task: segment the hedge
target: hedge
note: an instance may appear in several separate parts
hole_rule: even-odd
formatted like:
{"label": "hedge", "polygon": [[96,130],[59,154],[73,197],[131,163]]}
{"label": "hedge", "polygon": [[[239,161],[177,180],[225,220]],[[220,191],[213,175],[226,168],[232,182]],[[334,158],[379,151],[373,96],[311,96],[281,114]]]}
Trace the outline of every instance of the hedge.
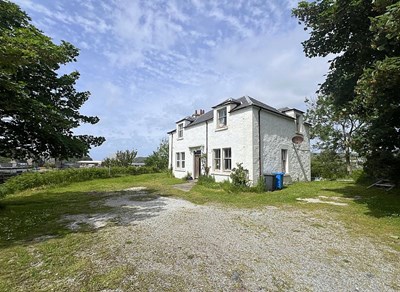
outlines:
{"label": "hedge", "polygon": [[0,185],[0,197],[20,191],[28,189],[46,186],[64,185],[70,183],[86,181],[96,179],[115,177],[125,175],[135,175],[159,172],[158,169],[151,167],[114,167],[110,168],[86,168],[58,170],[42,172],[27,172],[9,179],[4,184]]}

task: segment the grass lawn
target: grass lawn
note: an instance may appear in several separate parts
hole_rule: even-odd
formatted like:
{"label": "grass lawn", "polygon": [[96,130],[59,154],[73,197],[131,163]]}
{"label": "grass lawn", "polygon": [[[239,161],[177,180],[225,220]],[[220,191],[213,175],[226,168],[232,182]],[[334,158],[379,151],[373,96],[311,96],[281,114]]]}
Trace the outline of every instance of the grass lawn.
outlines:
{"label": "grass lawn", "polygon": [[[106,212],[109,207],[97,203],[113,195],[113,192],[135,186],[144,186],[158,194],[183,198],[198,204],[214,204],[232,207],[247,208],[262,208],[269,205],[285,208],[301,209],[314,215],[341,221],[354,236],[367,236],[381,243],[390,245],[400,251],[400,193],[398,189],[388,192],[377,189],[366,189],[366,187],[349,182],[333,182],[329,181],[302,183],[297,183],[278,191],[270,193],[229,193],[216,186],[211,189],[197,184],[190,192],[183,192],[175,189],[171,186],[184,181],[168,177],[164,174],[147,174],[135,176],[127,176],[76,183],[64,186],[30,190],[8,196],[0,200],[0,275],[0,291],[48,290],[55,287],[59,290],[71,290],[65,283],[56,284],[59,278],[80,278],[80,283],[85,283],[78,290],[92,290],[111,289],[131,272],[128,267],[120,267],[110,272],[99,274],[94,272],[94,263],[83,260],[79,255],[90,250],[90,246],[96,245],[97,233],[89,227],[73,231],[67,228],[61,220],[64,215],[81,214],[96,214]],[[348,205],[340,206],[299,202],[295,198],[320,198],[324,200],[346,203]]]}

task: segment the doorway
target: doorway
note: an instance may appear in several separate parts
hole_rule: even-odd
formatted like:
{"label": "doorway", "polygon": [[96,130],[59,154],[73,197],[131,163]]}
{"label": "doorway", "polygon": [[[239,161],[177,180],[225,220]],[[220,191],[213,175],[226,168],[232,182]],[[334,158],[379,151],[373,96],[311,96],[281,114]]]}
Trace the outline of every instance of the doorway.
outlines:
{"label": "doorway", "polygon": [[194,165],[193,178],[197,180],[201,173],[201,150],[196,150],[198,151],[194,151]]}

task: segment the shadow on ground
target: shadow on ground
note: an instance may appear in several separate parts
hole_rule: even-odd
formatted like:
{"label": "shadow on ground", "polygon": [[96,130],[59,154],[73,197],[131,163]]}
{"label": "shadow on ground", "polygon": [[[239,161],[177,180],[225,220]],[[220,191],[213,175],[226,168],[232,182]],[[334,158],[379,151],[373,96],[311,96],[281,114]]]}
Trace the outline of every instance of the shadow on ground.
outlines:
{"label": "shadow on ground", "polygon": [[11,196],[4,199],[0,202],[0,249],[12,246],[42,242],[51,238],[59,238],[71,233],[84,232],[95,232],[100,228],[135,224],[136,222],[157,216],[165,209],[165,202],[152,190],[141,191],[86,192],[66,192],[60,193],[45,191],[27,196]]}
{"label": "shadow on ground", "polygon": [[366,185],[349,185],[341,188],[331,189],[325,189],[325,191],[333,192],[341,195],[344,197],[353,199],[355,203],[364,205],[369,209],[365,214],[378,218],[387,217],[400,217],[400,191],[398,188],[388,191],[382,190],[384,189],[372,188],[368,189]]}

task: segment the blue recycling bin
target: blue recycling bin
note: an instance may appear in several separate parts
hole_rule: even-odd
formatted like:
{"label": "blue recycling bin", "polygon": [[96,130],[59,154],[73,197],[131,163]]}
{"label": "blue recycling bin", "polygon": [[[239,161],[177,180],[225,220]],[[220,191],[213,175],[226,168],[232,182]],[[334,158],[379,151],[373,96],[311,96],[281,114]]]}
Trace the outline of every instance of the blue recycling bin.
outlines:
{"label": "blue recycling bin", "polygon": [[276,179],[275,180],[275,187],[278,191],[279,190],[283,189],[283,182],[284,172],[276,172],[272,173],[274,174]]}

